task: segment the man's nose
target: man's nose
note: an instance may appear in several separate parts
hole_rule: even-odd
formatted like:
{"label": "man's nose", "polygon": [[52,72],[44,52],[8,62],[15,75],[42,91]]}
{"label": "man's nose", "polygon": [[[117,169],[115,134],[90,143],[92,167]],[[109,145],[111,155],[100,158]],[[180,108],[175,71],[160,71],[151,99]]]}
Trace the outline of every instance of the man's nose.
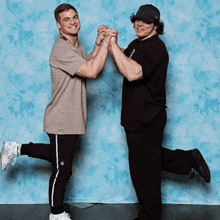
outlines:
{"label": "man's nose", "polygon": [[75,19],[71,18],[73,19],[70,19],[70,23],[73,24],[75,24]]}

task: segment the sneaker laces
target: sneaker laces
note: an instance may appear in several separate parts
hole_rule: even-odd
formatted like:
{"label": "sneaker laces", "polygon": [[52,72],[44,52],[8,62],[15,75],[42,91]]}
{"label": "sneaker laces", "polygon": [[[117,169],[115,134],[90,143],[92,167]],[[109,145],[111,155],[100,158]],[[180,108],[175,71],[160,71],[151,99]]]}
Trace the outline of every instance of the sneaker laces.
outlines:
{"label": "sneaker laces", "polygon": [[15,157],[11,159],[11,164],[14,166],[16,163],[16,157]]}
{"label": "sneaker laces", "polygon": [[9,160],[8,166],[10,163],[11,161],[11,164],[14,166],[16,164],[16,160],[17,156],[19,156],[20,155],[19,150],[19,145],[17,144],[15,144],[16,152],[10,151],[8,149],[7,154],[8,159],[12,160],[10,161]]}
{"label": "sneaker laces", "polygon": [[64,216],[69,218],[70,220],[70,215],[68,213],[64,212]]}
{"label": "sneaker laces", "polygon": [[54,218],[53,216],[53,219],[56,220],[71,220],[70,215],[68,213],[64,212],[60,215],[62,216],[59,215]]}

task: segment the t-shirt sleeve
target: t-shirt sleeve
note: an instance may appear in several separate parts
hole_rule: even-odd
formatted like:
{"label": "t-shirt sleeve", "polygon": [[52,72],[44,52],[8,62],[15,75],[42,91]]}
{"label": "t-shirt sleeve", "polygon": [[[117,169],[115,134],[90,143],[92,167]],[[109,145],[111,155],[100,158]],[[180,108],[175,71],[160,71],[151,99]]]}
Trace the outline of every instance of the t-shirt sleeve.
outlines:
{"label": "t-shirt sleeve", "polygon": [[143,72],[143,76],[144,78],[147,77],[152,74],[158,65],[160,61],[161,57],[159,50],[158,53],[154,50],[151,48],[146,48],[146,49],[140,52],[140,56],[137,57],[136,62],[140,64],[142,67]]}
{"label": "t-shirt sleeve", "polygon": [[80,68],[80,66],[87,62],[87,57],[86,55],[84,59],[83,57],[80,53],[80,52],[73,48],[67,50],[66,51],[64,47],[59,47],[61,48],[57,48],[55,52],[54,50],[52,57],[51,55],[50,64],[50,65],[63,71],[72,76],[74,76],[79,68]]}
{"label": "t-shirt sleeve", "polygon": [[132,48],[135,48],[136,41],[133,41],[124,52],[127,57],[129,57],[141,65],[143,72],[143,76],[144,78],[147,77],[152,74],[160,62],[161,58],[163,55],[163,51],[161,47],[160,47],[156,44],[150,44],[142,47],[144,48],[140,49],[140,47],[136,50]]}

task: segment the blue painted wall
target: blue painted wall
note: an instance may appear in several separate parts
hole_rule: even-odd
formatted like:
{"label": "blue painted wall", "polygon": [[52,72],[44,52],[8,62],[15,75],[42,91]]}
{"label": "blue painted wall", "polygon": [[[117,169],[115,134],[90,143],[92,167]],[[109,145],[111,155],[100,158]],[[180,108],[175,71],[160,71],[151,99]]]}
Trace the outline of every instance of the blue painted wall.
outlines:
{"label": "blue painted wall", "polygon": [[[179,148],[186,149],[199,148],[204,155],[211,169],[212,177],[212,184],[206,185],[198,177],[191,180],[187,177],[164,174],[162,186],[164,203],[213,204],[220,204],[220,98],[220,51],[220,0],[156,0],[152,1],[110,0],[66,1],[72,3],[78,10],[82,26],[80,34],[80,41],[85,47],[88,53],[92,51],[98,26],[105,24],[120,31],[119,44],[125,48],[131,40],[136,37],[129,18],[142,4],[151,3],[157,6],[160,10],[162,15],[161,19],[165,22],[166,33],[162,38],[166,44],[170,55],[170,61],[167,84],[168,108],[168,122],[165,133],[164,146],[173,149]],[[54,8],[65,1],[57,0],[44,1],[40,0],[1,0],[0,5],[0,98],[0,141],[15,141],[19,143],[36,142],[48,143],[48,139],[43,130],[43,122],[44,110],[51,98],[51,83],[48,59],[53,45],[59,36],[53,15]],[[87,133],[81,140],[81,146],[78,157],[74,162],[74,173],[67,191],[66,202],[79,202],[128,203],[137,202],[131,182],[128,169],[127,150],[124,131],[120,125],[121,92],[122,78],[119,74],[110,56],[101,77],[96,80],[88,80],[88,104],[89,116]],[[8,167],[7,172],[0,173],[0,204],[18,203],[48,203],[48,183],[50,172],[50,164],[46,162],[24,156],[18,158],[16,165]]]}

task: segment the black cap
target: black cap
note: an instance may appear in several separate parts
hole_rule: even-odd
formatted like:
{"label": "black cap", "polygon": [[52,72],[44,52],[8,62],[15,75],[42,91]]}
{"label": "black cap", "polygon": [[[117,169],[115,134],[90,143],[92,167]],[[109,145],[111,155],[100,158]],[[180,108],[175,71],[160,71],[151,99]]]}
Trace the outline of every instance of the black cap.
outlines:
{"label": "black cap", "polygon": [[131,22],[136,22],[134,21],[139,19],[144,21],[148,23],[151,23],[155,21],[160,21],[160,11],[154,6],[150,4],[148,4],[140,6],[139,10],[137,12],[135,16],[135,14],[131,16]]}

